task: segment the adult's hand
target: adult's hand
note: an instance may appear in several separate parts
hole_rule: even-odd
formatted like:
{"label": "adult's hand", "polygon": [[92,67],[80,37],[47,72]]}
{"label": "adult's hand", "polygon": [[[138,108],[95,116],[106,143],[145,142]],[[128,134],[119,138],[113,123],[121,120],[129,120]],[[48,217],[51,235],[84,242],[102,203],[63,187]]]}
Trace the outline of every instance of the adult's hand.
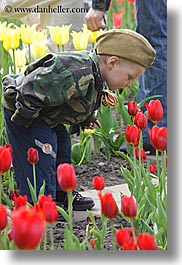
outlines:
{"label": "adult's hand", "polygon": [[100,29],[103,29],[103,31],[106,27],[105,23],[104,25],[102,21],[104,14],[105,16],[105,11],[96,10],[92,8],[91,7],[85,17],[86,21],[87,27],[89,30],[96,31]]}

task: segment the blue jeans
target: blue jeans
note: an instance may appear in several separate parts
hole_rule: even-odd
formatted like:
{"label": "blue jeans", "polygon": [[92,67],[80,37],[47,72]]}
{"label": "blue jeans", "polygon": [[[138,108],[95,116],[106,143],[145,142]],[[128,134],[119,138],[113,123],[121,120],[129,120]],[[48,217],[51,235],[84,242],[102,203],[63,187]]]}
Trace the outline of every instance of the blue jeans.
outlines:
{"label": "blue jeans", "polygon": [[[27,152],[29,148],[34,148],[38,150],[39,156],[39,161],[36,165],[36,170],[37,184],[36,186],[38,194],[44,179],[46,184],[45,189],[45,194],[47,195],[51,194],[54,200],[56,197],[56,191],[60,191],[56,176],[56,169],[59,163],[71,163],[71,138],[64,125],[60,125],[55,128],[51,128],[43,121],[39,118],[35,120],[31,126],[27,128],[20,126],[16,124],[11,121],[12,112],[4,108],[4,112],[5,122],[9,142],[12,146],[13,150],[13,165],[14,169],[15,179],[17,183],[20,194],[28,196],[28,201],[31,202],[31,197],[29,189],[27,182],[28,177],[33,186],[33,176],[32,165],[28,162],[27,157]],[[44,148],[46,143],[50,144],[47,146],[51,147],[52,151],[51,153],[46,153]]]}
{"label": "blue jeans", "polygon": [[[157,98],[161,101],[164,111],[164,115],[162,120],[158,124],[158,126],[163,126],[167,127],[167,0],[158,0],[160,1],[152,0],[151,1],[145,0],[135,0],[137,21],[137,26],[136,31],[146,37],[149,41],[156,51],[156,57],[153,65],[148,69],[145,72],[139,79],[139,88],[137,96],[137,102],[141,102],[145,98],[154,95],[161,95],[162,97]],[[154,124],[148,121],[148,126],[143,132],[143,142],[149,144],[150,142],[148,132],[148,128],[151,128]],[[146,110],[145,108],[142,110]]]}

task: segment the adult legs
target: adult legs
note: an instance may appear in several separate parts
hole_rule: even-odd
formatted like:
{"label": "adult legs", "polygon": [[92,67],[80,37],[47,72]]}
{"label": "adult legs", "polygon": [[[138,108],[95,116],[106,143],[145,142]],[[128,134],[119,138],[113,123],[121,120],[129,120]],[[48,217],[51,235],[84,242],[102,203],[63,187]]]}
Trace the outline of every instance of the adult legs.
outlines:
{"label": "adult legs", "polygon": [[[156,50],[156,57],[153,65],[148,69],[145,72],[139,79],[139,88],[137,96],[137,102],[141,102],[144,98],[155,95],[161,95],[162,97],[157,98],[161,101],[164,111],[164,115],[162,120],[157,124],[160,126],[167,126],[167,1],[165,0],[156,1],[140,0],[135,0],[137,20],[137,26],[136,31],[141,34],[145,36]],[[143,140],[144,144],[150,144],[148,132],[148,128],[151,128],[154,124],[148,121],[148,126],[143,132]]]}

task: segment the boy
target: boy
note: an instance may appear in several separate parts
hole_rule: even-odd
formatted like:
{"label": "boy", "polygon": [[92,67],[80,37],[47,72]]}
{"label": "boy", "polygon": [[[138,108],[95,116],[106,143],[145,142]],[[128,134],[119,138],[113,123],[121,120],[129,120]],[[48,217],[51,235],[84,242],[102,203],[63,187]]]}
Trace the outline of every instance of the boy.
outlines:
{"label": "boy", "polygon": [[[96,50],[89,52],[85,51],[77,52],[67,52],[55,54],[49,54],[39,60],[28,66],[24,74],[16,78],[9,76],[4,77],[3,82],[3,97],[4,113],[9,141],[13,149],[13,164],[15,173],[15,177],[21,195],[26,194],[31,202],[31,198],[27,182],[27,176],[33,183],[32,168],[27,159],[27,152],[28,148],[32,147],[37,149],[39,153],[39,162],[36,166],[37,184],[37,191],[39,191],[44,179],[46,183],[45,194],[51,194],[56,201],[66,204],[66,195],[61,191],[56,183],[56,168],[59,163],[67,162],[71,162],[71,155],[69,143],[69,135],[65,134],[64,140],[61,136],[64,128],[61,124],[77,125],[79,124],[82,128],[96,125],[101,126],[94,116],[94,111],[99,108],[102,96],[105,81],[111,91],[118,89],[122,89],[131,85],[132,81],[139,77],[153,63],[155,56],[155,51],[147,40],[142,36],[131,30],[123,29],[113,29],[106,32],[99,36],[96,41]],[[73,204],[73,210],[82,210],[91,209],[94,205],[93,199],[87,197],[83,197],[77,191]],[[64,152],[64,162],[60,158]]]}

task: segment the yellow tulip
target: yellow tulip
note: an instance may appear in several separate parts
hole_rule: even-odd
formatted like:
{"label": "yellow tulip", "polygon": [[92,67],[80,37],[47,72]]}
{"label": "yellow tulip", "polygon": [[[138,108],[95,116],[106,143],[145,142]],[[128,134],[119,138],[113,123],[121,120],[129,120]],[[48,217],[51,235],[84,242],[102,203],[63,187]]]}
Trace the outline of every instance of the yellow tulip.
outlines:
{"label": "yellow tulip", "polygon": [[20,43],[19,38],[20,40],[19,36],[20,37],[19,29],[18,27],[14,29],[10,28],[11,27],[6,27],[6,31],[4,36],[3,37],[3,46],[5,49],[6,50],[12,49],[16,49],[18,48]]}
{"label": "yellow tulip", "polygon": [[45,42],[47,39],[47,31],[48,30],[44,29],[40,31],[36,31],[35,34],[35,39],[34,40],[40,41],[44,40]]}
{"label": "yellow tulip", "polygon": [[88,42],[89,35],[88,32],[78,32],[74,31],[71,33],[73,40],[73,44],[76,50],[86,50],[86,49]]}
{"label": "yellow tulip", "polygon": [[47,48],[46,45],[46,40],[44,39],[40,40],[38,40],[34,41],[31,45],[31,48],[33,56],[37,59],[42,57],[46,55]]}
{"label": "yellow tulip", "polygon": [[7,23],[6,21],[2,22],[0,20],[0,42],[3,41],[3,37],[5,36]]}
{"label": "yellow tulip", "polygon": [[36,30],[37,24],[35,24],[31,26],[23,24],[22,24],[20,28],[20,33],[22,41],[25,44],[33,44],[31,43],[35,40]]}
{"label": "yellow tulip", "polygon": [[[20,50],[21,49],[16,49],[15,52],[15,66],[19,68],[26,65],[26,60],[25,51],[24,49]],[[13,50],[9,50],[9,52],[13,60]]]}
{"label": "yellow tulip", "polygon": [[56,45],[61,46],[63,46],[69,42],[70,36],[70,27],[73,25],[64,25],[60,27],[59,26],[53,27],[49,27],[49,30],[52,42]]}
{"label": "yellow tulip", "polygon": [[95,128],[93,129],[84,129],[83,134],[91,134],[95,133],[96,129]]}
{"label": "yellow tulip", "polygon": [[94,45],[98,36],[100,36],[104,31],[101,29],[97,31],[92,31],[88,29],[86,24],[84,24],[83,27],[83,32],[87,33],[89,34],[88,41],[88,42],[92,44],[92,47],[94,47]]}
{"label": "yellow tulip", "polygon": [[[25,70],[26,66],[26,57],[25,53],[26,55],[25,49],[19,50],[21,49],[17,49],[13,51],[12,49],[10,50],[9,51],[9,52],[13,61],[14,61],[15,65],[15,72],[16,74],[20,74]],[[20,72],[17,72],[17,68],[18,70]]]}

